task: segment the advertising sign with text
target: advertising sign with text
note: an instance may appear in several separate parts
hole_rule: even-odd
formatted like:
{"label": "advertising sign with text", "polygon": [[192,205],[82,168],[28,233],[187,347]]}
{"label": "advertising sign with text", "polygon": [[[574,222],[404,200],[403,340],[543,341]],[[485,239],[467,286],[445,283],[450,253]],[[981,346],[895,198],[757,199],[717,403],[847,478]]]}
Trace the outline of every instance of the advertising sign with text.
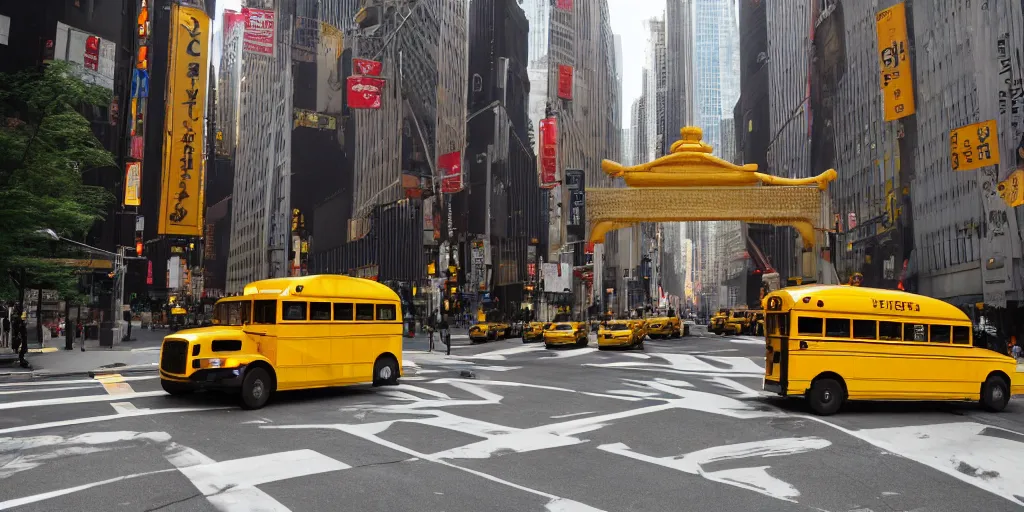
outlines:
{"label": "advertising sign with text", "polygon": [[879,55],[881,88],[883,93],[884,119],[890,121],[903,118],[915,113],[913,82],[905,9],[905,5],[901,2],[876,14],[876,27]]}

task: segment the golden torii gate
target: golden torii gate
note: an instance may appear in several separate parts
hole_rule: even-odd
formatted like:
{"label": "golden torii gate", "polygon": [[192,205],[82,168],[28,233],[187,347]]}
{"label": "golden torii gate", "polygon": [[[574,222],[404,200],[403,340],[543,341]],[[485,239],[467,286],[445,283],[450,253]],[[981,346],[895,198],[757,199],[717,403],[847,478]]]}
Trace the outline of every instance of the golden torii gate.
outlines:
{"label": "golden torii gate", "polygon": [[827,185],[838,176],[833,168],[815,177],[800,179],[781,178],[757,172],[757,164],[735,165],[712,155],[712,147],[702,142],[702,129],[695,127],[685,127],[680,130],[682,139],[672,144],[669,154],[650,162],[629,167],[607,160],[602,161],[603,172],[613,177],[622,177],[629,188],[611,189],[604,188],[586,189],[586,215],[589,228],[589,241],[602,243],[609,232],[641,222],[739,221],[751,223],[793,226],[800,235],[804,249],[802,270],[805,282],[834,283],[836,279],[830,266],[818,264],[829,220]]}

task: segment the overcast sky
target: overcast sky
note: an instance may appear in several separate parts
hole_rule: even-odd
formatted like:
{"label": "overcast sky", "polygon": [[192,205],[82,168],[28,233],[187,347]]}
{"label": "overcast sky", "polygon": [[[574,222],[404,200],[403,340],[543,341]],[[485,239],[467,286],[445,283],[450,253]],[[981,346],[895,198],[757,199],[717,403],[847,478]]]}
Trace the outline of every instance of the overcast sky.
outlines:
{"label": "overcast sky", "polygon": [[[608,0],[613,33],[621,35],[623,56],[622,105],[622,119],[625,127],[629,122],[629,109],[633,100],[641,95],[642,83],[642,69],[645,61],[646,37],[643,25],[644,20],[663,15],[665,0]],[[218,0],[218,9],[241,10],[241,0]],[[218,15],[217,32],[223,19]]]}

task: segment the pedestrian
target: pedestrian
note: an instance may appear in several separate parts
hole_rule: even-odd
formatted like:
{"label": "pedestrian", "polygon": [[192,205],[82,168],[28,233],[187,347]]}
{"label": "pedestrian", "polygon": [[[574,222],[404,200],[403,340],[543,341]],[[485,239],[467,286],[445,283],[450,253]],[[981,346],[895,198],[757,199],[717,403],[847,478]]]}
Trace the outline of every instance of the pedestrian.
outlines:
{"label": "pedestrian", "polygon": [[124,338],[124,341],[130,341],[132,324],[132,313],[130,308],[124,310],[123,315],[123,319],[127,324],[127,332]]}
{"label": "pedestrian", "polygon": [[27,340],[27,328],[26,323],[22,317],[21,305],[14,307],[13,316],[11,322],[12,344],[12,349],[17,352],[20,366],[28,369],[29,365],[25,357],[28,351]]}
{"label": "pedestrian", "polygon": [[6,347],[10,346],[11,340],[11,323],[10,318],[11,312],[8,308],[4,307],[4,315],[0,324],[0,347]]}

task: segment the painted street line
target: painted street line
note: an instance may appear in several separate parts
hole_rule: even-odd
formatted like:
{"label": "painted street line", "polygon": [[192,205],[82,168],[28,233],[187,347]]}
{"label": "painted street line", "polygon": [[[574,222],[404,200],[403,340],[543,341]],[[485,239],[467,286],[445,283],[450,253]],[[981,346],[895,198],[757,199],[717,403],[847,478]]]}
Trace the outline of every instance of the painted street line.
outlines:
{"label": "painted street line", "polygon": [[7,395],[33,393],[67,391],[89,389],[96,389],[96,386],[67,386],[65,387],[41,388],[39,387],[28,389],[9,391],[0,391],[0,395]]}
{"label": "painted street line", "polygon": [[109,395],[125,395],[134,394],[135,392],[130,385],[121,375],[116,373],[114,374],[108,374],[97,376],[96,381],[100,382]]}
{"label": "painted street line", "polygon": [[702,465],[727,460],[751,458],[765,458],[799,454],[826,448],[832,445],[830,441],[815,437],[766,440],[713,447],[679,456],[659,457],[648,456],[633,451],[623,443],[601,445],[597,449],[699,476],[712,481],[741,488],[784,501],[795,502],[800,493],[793,485],[769,475],[767,471],[771,466],[744,467],[715,471],[705,471]]}
{"label": "painted street line", "polygon": [[[133,411],[125,411],[121,413],[64,420],[0,429],[0,434],[7,434],[84,424],[116,420],[127,418],[167,414],[174,414],[194,412],[203,412],[230,409],[236,409],[236,407],[195,407],[193,408],[140,409]],[[109,397],[114,400],[122,397]]]}
{"label": "painted street line", "polygon": [[362,425],[351,425],[340,424],[336,425],[301,425],[279,426],[263,426],[264,429],[315,429],[338,430],[416,458],[428,461],[471,474],[487,480],[548,499],[546,509],[550,512],[603,512],[601,510],[570,499],[564,498],[508,481],[483,472],[459,466],[434,456],[419,452],[393,442],[381,438],[376,435],[378,433],[376,424]]}
{"label": "painted street line", "polygon": [[129,402],[116,402],[110,404],[118,414],[126,414],[134,412],[139,410],[131,403]]}
{"label": "painted street line", "polygon": [[[88,379],[57,380],[49,380],[37,382],[9,383],[0,383],[0,388],[21,387],[36,387],[61,386],[75,384],[92,384],[97,383],[95,379],[90,378]],[[129,382],[156,379],[160,377],[156,376],[124,376],[124,381]]]}
{"label": "painted street line", "polygon": [[11,500],[0,502],[0,510],[6,510],[16,508],[25,505],[39,502],[66,495],[104,485],[137,478],[176,471],[175,469],[166,469],[162,470],[140,473],[118,477],[83,485]]}
{"label": "painted street line", "polygon": [[12,437],[0,437],[0,454],[14,455],[14,459],[8,461],[0,467],[0,481],[20,472],[37,468],[47,461],[61,459],[66,457],[101,452],[127,445],[161,443],[168,441],[171,437],[164,432],[109,431],[83,434],[67,438],[54,435],[18,438]]}
{"label": "painted street line", "polygon": [[118,400],[122,400],[126,398],[142,398],[158,396],[167,396],[166,391],[161,390],[157,391],[136,392],[114,395],[99,395],[64,397],[60,398],[20,401],[5,403],[0,403],[0,410],[18,409],[21,408],[76,404],[94,402],[104,402]]}
{"label": "painted street line", "polygon": [[172,442],[165,453],[165,458],[180,471],[213,506],[222,512],[243,512],[257,510],[261,511],[290,512],[288,508],[257,487],[259,485],[301,477],[348,469],[350,466],[312,450],[303,449],[218,462],[195,450]]}

